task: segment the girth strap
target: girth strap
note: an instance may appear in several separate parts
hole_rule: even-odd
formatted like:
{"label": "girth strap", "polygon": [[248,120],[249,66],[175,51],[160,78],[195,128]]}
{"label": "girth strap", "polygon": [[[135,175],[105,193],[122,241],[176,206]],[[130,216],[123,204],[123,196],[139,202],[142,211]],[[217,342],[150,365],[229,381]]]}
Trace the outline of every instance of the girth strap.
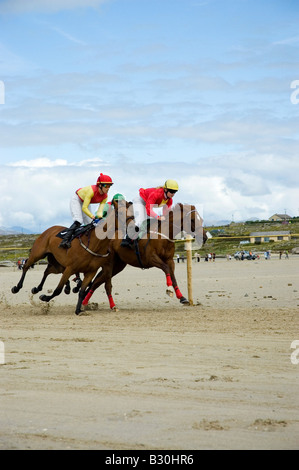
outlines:
{"label": "girth strap", "polygon": [[100,257],[104,258],[109,256],[110,252],[109,249],[107,253],[103,255],[98,253],[96,253],[89,249],[82,241],[80,235],[78,238],[81,246],[89,253],[93,255],[93,256]]}
{"label": "girth strap", "polygon": [[135,239],[134,242],[135,252],[139,263],[141,268],[144,269],[145,269],[145,268],[142,262],[140,254],[138,239]]}

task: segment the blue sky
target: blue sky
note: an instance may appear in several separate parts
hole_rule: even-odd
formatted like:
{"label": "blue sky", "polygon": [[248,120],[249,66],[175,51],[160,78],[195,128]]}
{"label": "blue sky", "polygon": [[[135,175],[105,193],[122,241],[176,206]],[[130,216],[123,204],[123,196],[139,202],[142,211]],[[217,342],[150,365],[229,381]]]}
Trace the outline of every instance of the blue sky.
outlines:
{"label": "blue sky", "polygon": [[245,220],[253,217],[267,218],[276,212],[299,215],[298,170],[299,108],[296,82],[299,78],[299,5],[294,0],[3,0],[0,4],[0,168],[0,226],[22,225],[31,230],[39,231],[55,224],[70,225],[69,201],[75,189],[95,182],[100,172],[109,173],[116,183],[109,193],[123,192],[129,201],[137,194],[139,188],[160,185],[168,178],[177,179],[181,188],[175,200],[196,204],[200,209],[206,223],[218,220]]}

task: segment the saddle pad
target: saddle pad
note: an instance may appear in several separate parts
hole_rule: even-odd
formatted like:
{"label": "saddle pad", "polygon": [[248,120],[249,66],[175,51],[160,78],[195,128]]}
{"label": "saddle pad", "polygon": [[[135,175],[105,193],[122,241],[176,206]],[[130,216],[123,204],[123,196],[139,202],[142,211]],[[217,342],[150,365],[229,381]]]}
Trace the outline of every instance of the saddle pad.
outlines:
{"label": "saddle pad", "polygon": [[[94,224],[92,223],[76,228],[72,236],[71,240],[78,237],[83,234],[90,231],[94,228]],[[63,239],[68,230],[69,229],[65,228],[59,232],[56,236],[57,237]]]}

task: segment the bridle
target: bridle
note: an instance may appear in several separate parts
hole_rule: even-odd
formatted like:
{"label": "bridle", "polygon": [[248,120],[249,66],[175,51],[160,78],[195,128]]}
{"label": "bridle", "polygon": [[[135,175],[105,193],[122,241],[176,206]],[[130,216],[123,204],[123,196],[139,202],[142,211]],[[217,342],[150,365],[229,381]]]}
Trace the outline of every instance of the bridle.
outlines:
{"label": "bridle", "polygon": [[[195,208],[196,209],[192,209],[187,212],[184,217],[185,218],[187,218],[190,214],[195,213],[197,213],[199,216],[197,209]],[[174,223],[174,220],[173,222],[173,226],[177,228],[179,230],[181,230],[181,226],[178,225]]]}

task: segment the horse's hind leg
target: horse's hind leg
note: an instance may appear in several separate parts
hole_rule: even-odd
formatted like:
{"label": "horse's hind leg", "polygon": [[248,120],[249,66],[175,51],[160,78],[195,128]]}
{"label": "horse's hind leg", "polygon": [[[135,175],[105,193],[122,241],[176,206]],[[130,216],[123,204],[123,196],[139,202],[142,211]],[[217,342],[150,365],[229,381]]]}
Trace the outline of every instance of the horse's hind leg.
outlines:
{"label": "horse's hind leg", "polygon": [[31,256],[26,260],[26,261],[23,267],[21,278],[16,286],[12,287],[11,292],[14,294],[18,293],[19,291],[23,286],[24,280],[28,270],[37,260],[33,260],[33,261],[30,260]]}
{"label": "horse's hind leg", "polygon": [[27,272],[29,268],[35,264],[38,261],[46,256],[47,252],[46,253],[45,243],[42,242],[41,235],[34,243],[30,252],[29,258],[26,261],[23,267],[23,270],[22,275],[20,280],[16,286],[12,287],[11,292],[15,294],[16,293],[23,287],[23,283]]}
{"label": "horse's hind leg", "polygon": [[72,289],[73,293],[78,293],[82,284],[82,281],[80,277],[80,273],[76,273],[76,277],[72,280],[75,282],[76,282],[76,286]]}

